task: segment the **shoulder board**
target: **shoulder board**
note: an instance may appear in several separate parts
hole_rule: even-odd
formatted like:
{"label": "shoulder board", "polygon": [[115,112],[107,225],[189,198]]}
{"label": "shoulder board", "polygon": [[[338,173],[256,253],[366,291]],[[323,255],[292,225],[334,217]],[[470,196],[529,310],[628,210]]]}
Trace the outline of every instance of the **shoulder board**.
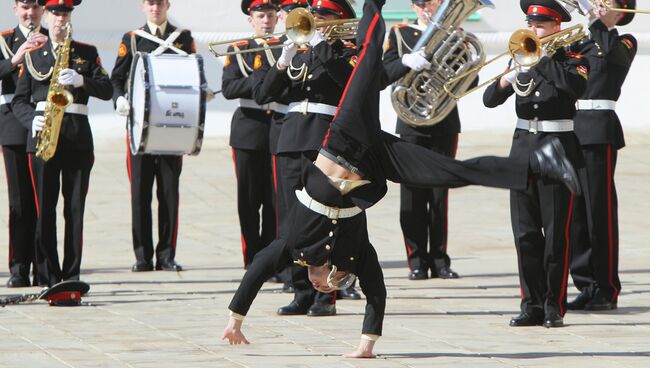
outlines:
{"label": "shoulder board", "polygon": [[307,47],[302,47],[304,48],[298,48],[298,50],[296,51],[305,52],[311,50]]}
{"label": "shoulder board", "polygon": [[576,52],[575,52],[570,51],[565,53],[567,57],[575,58],[579,59],[584,58],[584,55]]}
{"label": "shoulder board", "polygon": [[129,36],[129,37],[133,35],[134,33],[134,31],[131,31],[126,34]]}
{"label": "shoulder board", "polygon": [[621,41],[628,49],[632,49],[636,47],[636,39],[632,36],[627,34],[620,37]]}
{"label": "shoulder board", "polygon": [[249,41],[245,40],[243,41],[242,41],[231,44],[231,46],[236,47],[245,46],[249,44]]}
{"label": "shoulder board", "polygon": [[3,35],[13,34],[15,30],[14,29],[10,29],[8,30],[2,31],[1,30],[0,35],[5,36]]}
{"label": "shoulder board", "polygon": [[408,24],[400,23],[401,24],[397,24],[392,27],[394,28],[402,28],[410,26]]}
{"label": "shoulder board", "polygon": [[347,48],[351,49],[355,49],[358,47],[355,44],[351,43],[346,43],[344,47]]}
{"label": "shoulder board", "polygon": [[281,42],[281,39],[277,37],[275,37],[264,41],[263,43],[267,43],[268,44]]}
{"label": "shoulder board", "polygon": [[39,49],[44,47],[47,43],[44,43],[40,45],[33,48],[31,48],[27,51],[31,53],[32,52]]}

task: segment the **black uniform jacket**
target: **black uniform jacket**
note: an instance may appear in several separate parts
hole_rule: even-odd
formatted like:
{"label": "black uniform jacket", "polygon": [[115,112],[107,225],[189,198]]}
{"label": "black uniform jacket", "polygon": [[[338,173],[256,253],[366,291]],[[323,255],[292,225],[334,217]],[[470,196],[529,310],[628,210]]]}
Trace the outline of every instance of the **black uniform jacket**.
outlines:
{"label": "black uniform jacket", "polygon": [[[265,76],[261,86],[255,92],[255,99],[257,103],[267,103],[281,97],[285,96],[288,103],[306,101],[333,106],[337,106],[353,69],[356,58],[356,48],[337,39],[333,44],[322,42],[313,48],[301,49],[293,59],[288,70],[294,75],[298,75],[297,69],[304,67],[306,71],[303,78],[296,80],[290,79],[286,70],[280,71],[277,67],[271,68]],[[322,114],[291,112],[285,116],[277,147],[277,153],[290,152],[301,152],[318,150],[328,129],[332,116]]]}
{"label": "black uniform jacket", "polygon": [[[71,44],[69,69],[73,69],[84,77],[84,86],[80,88],[70,87],[75,104],[87,105],[89,98],[94,97],[104,100],[109,100],[114,93],[107,73],[101,64],[96,47],[91,45],[78,42],[73,40]],[[46,101],[51,78],[41,81],[34,79],[26,66],[20,73],[15,95],[12,106],[15,115],[23,125],[31,128],[32,121],[35,114],[35,103]],[[57,150],[93,150],[93,139],[87,115],[65,113],[63,120],[58,143]],[[29,51],[35,70],[42,74],[46,74],[55,63],[51,42],[49,41],[41,47]],[[35,152],[36,140],[31,134],[28,135],[27,148],[28,152]],[[42,112],[36,113],[42,115]]]}
{"label": "black uniform jacket", "polygon": [[[407,74],[411,69],[402,64],[402,58],[403,54],[410,53],[412,48],[416,45],[422,33],[423,32],[414,25],[398,24],[391,29],[385,48],[384,59],[384,66],[387,76],[387,83],[392,83],[398,80]],[[459,114],[456,106],[444,119],[435,125],[429,126],[414,127],[407,124],[398,118],[396,128],[396,133],[401,135],[420,136],[430,137],[430,136],[453,135],[459,133],[461,128]]]}
{"label": "black uniform jacket", "polygon": [[[157,43],[136,35],[132,32],[128,32],[123,35],[121,43],[118,50],[118,55],[110,79],[113,86],[113,100],[116,101],[118,97],[126,95],[128,87],[129,76],[131,67],[135,53],[139,51],[144,52],[152,52],[161,46]],[[188,53],[195,53],[195,45],[190,30],[183,30],[174,42],[174,46]],[[178,28],[168,23],[161,39],[166,40]],[[151,34],[150,28],[146,25],[139,29]],[[174,51],[167,49],[163,53],[174,53]],[[135,43],[135,50],[132,48]]]}
{"label": "black uniform jacket", "polygon": [[[10,104],[5,104],[0,106],[0,145],[25,145],[27,140],[27,136],[30,127],[23,126],[14,115]],[[11,60],[11,54],[6,60],[0,51],[0,74],[1,94],[5,95],[14,94],[16,87],[19,72],[21,68],[20,66],[12,67]],[[10,51],[14,54],[26,40],[19,27],[0,33]],[[41,28],[40,33],[48,35],[47,29]]]}
{"label": "black uniform jacket", "polygon": [[[619,35],[616,29],[610,31],[600,20],[596,20],[589,28],[591,35],[590,39],[586,39],[577,46],[578,51],[587,57],[590,69],[589,78],[585,93],[579,98],[585,100],[610,100],[617,101],[621,93],[621,89],[637,51],[637,41],[631,34]],[[625,146],[623,130],[618,116],[614,110],[580,110],[576,113],[575,122],[575,132],[581,145],[598,144],[611,144],[618,149]]]}
{"label": "black uniform jacket", "polygon": [[[227,56],[223,71],[222,88],[222,94],[227,99],[244,99],[253,100],[253,89],[256,83],[261,80],[260,71],[268,71],[275,62],[276,54],[270,51],[254,52]],[[269,150],[269,130],[274,111],[240,107],[235,112],[232,118],[230,136],[230,145],[234,148],[256,150]],[[266,44],[272,46],[282,42],[278,37],[264,41],[243,41],[229,46],[228,51],[245,50],[262,47]]]}

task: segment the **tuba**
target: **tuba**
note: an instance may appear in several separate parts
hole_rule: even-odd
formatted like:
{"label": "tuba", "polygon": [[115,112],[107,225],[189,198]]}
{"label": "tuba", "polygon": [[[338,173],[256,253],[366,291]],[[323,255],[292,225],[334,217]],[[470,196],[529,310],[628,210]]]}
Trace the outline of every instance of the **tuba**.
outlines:
{"label": "tuba", "polygon": [[[455,107],[456,101],[447,94],[443,87],[447,81],[483,63],[485,59],[485,52],[482,45],[476,36],[465,32],[459,27],[462,22],[477,10],[483,7],[495,8],[490,0],[445,0],[440,7],[412,51],[424,50],[425,57],[431,62],[431,68],[420,72],[411,71],[394,84],[391,98],[393,106],[400,119],[414,127],[435,125],[445,118]],[[453,89],[460,92],[466,90],[472,84],[478,72],[468,75],[454,84]]]}
{"label": "tuba", "polygon": [[71,39],[71,24],[68,22],[66,36],[63,42],[59,47],[53,69],[45,106],[44,111],[45,124],[42,130],[38,134],[38,141],[36,147],[36,156],[46,161],[53,157],[56,151],[63,117],[66,109],[69,105],[73,103],[73,95],[67,88],[58,82],[58,78],[59,72],[69,67],[69,63]]}

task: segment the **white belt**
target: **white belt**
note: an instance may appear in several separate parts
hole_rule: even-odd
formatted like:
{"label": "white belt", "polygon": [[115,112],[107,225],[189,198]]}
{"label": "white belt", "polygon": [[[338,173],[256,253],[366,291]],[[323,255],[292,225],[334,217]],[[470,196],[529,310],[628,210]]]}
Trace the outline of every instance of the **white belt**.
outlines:
{"label": "white belt", "polygon": [[573,120],[569,119],[557,120],[534,120],[518,119],[516,127],[520,129],[524,129],[534,133],[539,132],[569,132],[574,130]]}
{"label": "white belt", "polygon": [[610,100],[577,100],[576,105],[577,110],[615,110],[616,106],[616,101]]}
{"label": "white belt", "polygon": [[349,218],[360,214],[363,210],[358,207],[340,208],[327,206],[317,201],[310,197],[306,190],[302,189],[303,190],[296,190],[295,192],[297,197],[300,202],[308,208],[315,212],[325,216],[330,219]]}
{"label": "white belt", "polygon": [[9,104],[12,102],[14,95],[15,94],[6,94],[4,95],[0,95],[0,105]]}
{"label": "white belt", "polygon": [[[87,105],[79,104],[71,104],[65,109],[65,113],[75,114],[82,115],[88,115],[88,109]],[[39,111],[41,112],[45,110],[45,107],[47,103],[46,101],[42,101],[37,103],[35,111]]]}
{"label": "white belt", "polygon": [[260,105],[254,101],[249,99],[239,99],[239,106],[241,107],[260,110],[269,111],[274,111],[279,113],[286,114],[287,110],[287,105],[285,105],[274,102],[268,104]]}
{"label": "white belt", "polygon": [[304,114],[312,113],[328,115],[335,116],[338,108],[339,107],[330,105],[318,103],[313,103],[306,100],[305,101],[294,103],[289,104],[288,108],[288,112],[296,112]]}

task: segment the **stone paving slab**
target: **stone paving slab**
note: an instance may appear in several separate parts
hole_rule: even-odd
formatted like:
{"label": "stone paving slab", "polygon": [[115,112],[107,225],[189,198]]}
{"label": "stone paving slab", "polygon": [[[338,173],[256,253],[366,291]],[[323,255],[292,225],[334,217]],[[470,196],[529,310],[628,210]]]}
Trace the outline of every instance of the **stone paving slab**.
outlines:
{"label": "stone paving slab", "polygon": [[[568,313],[565,318],[568,327],[553,329],[508,327],[508,319],[518,313],[519,297],[516,258],[510,226],[507,191],[482,188],[453,189],[450,196],[449,249],[454,268],[463,278],[453,280],[408,281],[403,244],[399,227],[399,187],[391,184],[387,198],[368,211],[370,235],[384,268],[388,296],[384,335],[376,346],[377,360],[348,360],[339,355],[354,348],[358,341],[365,302],[343,300],[337,303],[338,316],[321,318],[276,316],[275,309],[291,301],[291,295],[281,293],[281,285],[266,283],[246,320],[244,332],[253,345],[232,347],[220,340],[227,317],[226,307],[243,273],[236,207],[235,181],[227,138],[209,136],[199,157],[185,157],[182,176],[179,239],[176,258],[187,270],[180,273],[158,272],[131,274],[132,257],[130,230],[129,183],[126,174],[124,140],[98,137],[86,213],[82,278],[92,286],[81,308],[52,308],[41,302],[10,306],[0,309],[0,367],[374,367],[645,367],[650,366],[650,256],[648,241],[650,203],[645,195],[650,187],[650,132],[627,132],[628,147],[619,153],[617,180],[620,207],[622,292],[618,310],[599,313]],[[511,132],[465,132],[460,138],[460,158],[484,154],[507,155]],[[39,292],[39,288],[11,289],[0,286],[0,296]],[[7,228],[6,194],[0,197],[0,227]],[[7,231],[0,231],[0,254],[7,254]],[[0,281],[3,285],[8,275],[6,267],[0,268]],[[59,219],[59,240],[63,237],[63,218]],[[0,191],[5,191],[5,181],[0,178]],[[577,292],[570,286],[570,299]]]}

